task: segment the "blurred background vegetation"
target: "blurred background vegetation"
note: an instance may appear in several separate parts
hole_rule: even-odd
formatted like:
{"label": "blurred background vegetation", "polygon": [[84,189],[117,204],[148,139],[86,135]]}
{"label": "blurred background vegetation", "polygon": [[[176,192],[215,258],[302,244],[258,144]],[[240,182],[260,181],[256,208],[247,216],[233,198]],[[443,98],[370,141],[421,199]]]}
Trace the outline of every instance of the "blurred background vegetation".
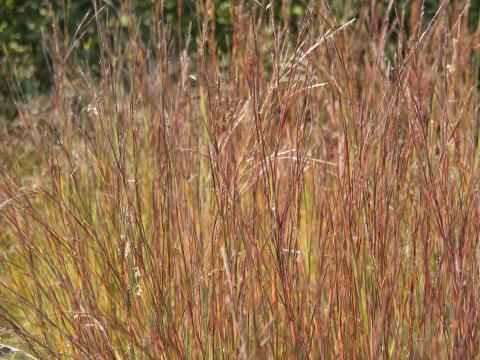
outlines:
{"label": "blurred background vegetation", "polygon": [[[230,35],[232,31],[232,0],[132,0],[128,1],[112,0],[0,0],[0,52],[2,68],[0,79],[0,101],[2,114],[8,118],[14,117],[16,112],[11,96],[13,92],[17,98],[26,98],[47,93],[51,87],[53,77],[51,73],[52,50],[50,44],[56,43],[51,38],[53,34],[63,40],[68,47],[69,37],[73,35],[86,14],[93,14],[95,4],[99,10],[103,5],[111,18],[117,17],[127,28],[129,16],[136,16],[146,47],[151,48],[154,42],[150,35],[152,28],[159,17],[168,24],[176,40],[177,48],[182,47],[182,40],[189,35],[193,40],[199,33],[204,19],[208,18],[213,25],[217,44],[216,50],[220,55],[228,53]],[[76,42],[72,57],[85,64],[94,73],[97,67],[99,46],[95,22],[91,20],[80,40]],[[276,15],[292,34],[297,32],[309,0],[289,0],[277,9]],[[333,11],[346,18],[356,17],[367,0],[332,0],[328,2]],[[468,15],[471,32],[475,31],[478,26],[479,19],[480,1],[473,0],[470,4]],[[426,18],[432,17],[442,0],[424,0],[423,5],[423,13]],[[415,0],[402,0],[397,3],[408,11]],[[266,0],[250,0],[256,7],[268,4]],[[195,51],[196,42],[191,40],[189,50]],[[385,7],[389,0],[378,0]]]}

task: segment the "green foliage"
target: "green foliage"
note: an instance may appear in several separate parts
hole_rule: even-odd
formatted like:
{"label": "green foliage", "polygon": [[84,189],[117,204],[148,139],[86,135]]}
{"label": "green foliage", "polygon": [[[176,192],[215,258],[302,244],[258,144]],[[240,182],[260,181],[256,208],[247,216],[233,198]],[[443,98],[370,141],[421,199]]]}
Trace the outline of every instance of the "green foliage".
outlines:
{"label": "green foliage", "polygon": [[[68,4],[67,17],[61,1],[31,0],[6,0],[0,3],[0,43],[1,49],[0,53],[4,61],[8,76],[13,81],[9,87],[4,72],[0,78],[0,100],[4,105],[4,115],[11,116],[15,111],[11,97],[11,91],[15,91],[15,96],[36,96],[46,91],[51,87],[52,81],[49,64],[50,58],[48,45],[50,41],[51,28],[54,20],[58,21],[62,28],[66,20],[69,26],[65,29],[71,33],[91,6],[90,0],[78,0]],[[87,43],[95,37],[95,32],[93,28],[86,40]]]}
{"label": "green foliage", "polygon": [[[63,1],[59,0],[50,1],[45,0],[6,0],[0,3],[0,41],[3,57],[10,60],[12,73],[18,82],[17,86],[27,95],[36,95],[50,88],[52,76],[49,72],[49,35],[53,21],[58,21],[60,30],[72,35],[83,18],[88,11],[93,12],[93,2],[89,0]],[[171,29],[178,36],[185,37],[190,29],[195,37],[199,31],[199,2],[188,0],[165,0],[163,4],[164,12],[164,20],[171,25]],[[143,40],[147,43],[151,42],[150,34],[155,20],[153,15],[156,5],[154,1],[132,0],[130,9],[117,0],[108,2],[106,7],[110,17],[119,16],[127,22],[128,10],[132,9],[142,30]],[[218,43],[218,50],[225,52],[228,46],[228,38],[232,31],[230,13],[230,1],[224,0],[215,0],[215,30]],[[88,59],[94,62],[98,56],[98,42],[96,28],[92,23],[76,51],[82,59]],[[290,15],[294,21],[293,25],[299,22],[303,16],[305,5],[305,1],[296,0],[291,3]],[[2,81],[0,88],[1,94],[6,98],[9,91],[6,82]]]}

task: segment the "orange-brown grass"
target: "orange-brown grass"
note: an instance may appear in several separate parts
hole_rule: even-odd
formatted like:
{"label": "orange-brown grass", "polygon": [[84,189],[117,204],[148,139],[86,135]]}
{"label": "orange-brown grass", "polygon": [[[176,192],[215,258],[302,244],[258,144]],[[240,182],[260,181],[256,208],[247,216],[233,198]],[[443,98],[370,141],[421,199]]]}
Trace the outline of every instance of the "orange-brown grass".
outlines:
{"label": "orange-brown grass", "polygon": [[[479,279],[479,95],[478,80],[480,31],[468,30],[469,2],[446,2],[427,19],[415,0],[411,8],[393,1],[384,5],[364,5],[355,19],[331,10],[326,2],[313,2],[305,8],[305,17],[294,36],[287,23],[272,15],[281,2],[239,1],[230,7],[233,23],[229,51],[222,54],[216,46],[211,1],[198,2],[199,37],[181,39],[162,19],[162,7],[153,12],[152,47],[143,43],[139,28],[124,3],[122,21],[107,27],[107,9],[96,8],[70,39],[54,24],[49,47],[55,81],[47,110],[40,111],[16,98],[20,119],[4,130],[0,155],[0,226],[1,232],[0,321],[16,346],[37,358],[157,359],[162,358],[370,358],[472,358],[478,355],[480,318]],[[100,40],[99,74],[74,56],[75,41],[88,26],[96,26]],[[6,57],[1,64],[8,78],[9,63]]]}

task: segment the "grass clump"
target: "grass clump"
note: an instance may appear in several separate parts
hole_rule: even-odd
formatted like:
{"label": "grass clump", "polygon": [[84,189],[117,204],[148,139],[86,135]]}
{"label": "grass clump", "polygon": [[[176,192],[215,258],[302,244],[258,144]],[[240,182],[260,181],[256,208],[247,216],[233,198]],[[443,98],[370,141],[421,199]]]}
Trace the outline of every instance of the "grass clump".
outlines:
{"label": "grass clump", "polygon": [[[277,21],[278,3],[240,2],[230,7],[233,21],[228,53],[219,54],[215,47],[214,22],[208,20],[212,4],[208,2],[196,14],[203,30],[197,38],[180,41],[160,16],[152,29],[152,44],[145,44],[126,6],[110,18],[108,5],[86,17],[70,43],[55,24],[49,47],[54,83],[52,93],[37,107],[16,97],[18,121],[3,128],[0,173],[0,304],[1,340],[36,358],[327,358],[475,358],[479,344],[479,227],[478,55],[480,31],[472,33],[466,4],[444,2],[428,20],[415,6],[400,8],[396,3],[360,7],[357,18],[346,18],[321,1],[307,5],[296,35],[288,34],[288,23]],[[77,37],[89,26],[96,26],[101,47],[97,73],[90,72],[89,64],[70,57]],[[193,40],[197,44],[195,52],[186,51]],[[8,79],[8,60],[1,62]]]}

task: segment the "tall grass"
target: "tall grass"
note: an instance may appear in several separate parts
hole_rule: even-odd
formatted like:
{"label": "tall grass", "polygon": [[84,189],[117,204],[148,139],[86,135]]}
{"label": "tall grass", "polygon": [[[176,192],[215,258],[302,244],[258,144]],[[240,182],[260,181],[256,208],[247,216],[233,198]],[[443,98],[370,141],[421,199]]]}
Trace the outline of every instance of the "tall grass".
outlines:
{"label": "tall grass", "polygon": [[[365,4],[355,19],[332,10],[327,2],[311,2],[296,35],[289,33],[288,21],[277,21],[279,2],[241,1],[231,5],[232,29],[228,54],[216,50],[212,1],[198,2],[199,37],[182,39],[163,21],[161,5],[153,12],[152,45],[146,44],[126,1],[115,16],[95,2],[95,9],[69,38],[54,22],[48,46],[55,86],[43,111],[18,97],[19,122],[4,126],[0,156],[0,323],[5,327],[0,342],[15,346],[36,358],[95,358],[140,359],[177,358],[472,358],[478,356],[480,322],[479,173],[479,61],[480,29],[473,33],[468,29],[469,2],[444,3],[427,20],[418,1],[405,7],[399,2]],[[88,26],[96,26],[101,44],[97,74],[73,55],[76,42]],[[8,78],[8,58],[1,63]]]}

